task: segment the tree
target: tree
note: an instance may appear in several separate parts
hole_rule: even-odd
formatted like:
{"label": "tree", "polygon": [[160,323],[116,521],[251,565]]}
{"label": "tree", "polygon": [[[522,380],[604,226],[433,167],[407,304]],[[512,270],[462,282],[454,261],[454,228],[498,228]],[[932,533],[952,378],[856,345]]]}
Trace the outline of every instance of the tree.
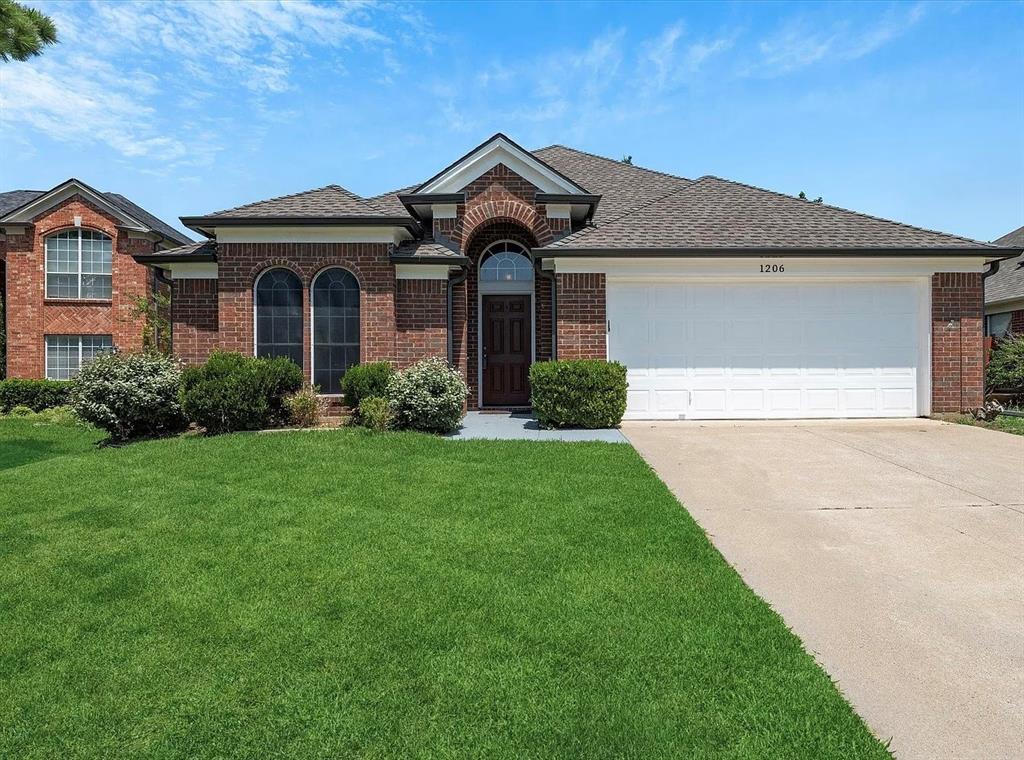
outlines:
{"label": "tree", "polygon": [[629,165],[633,165],[633,159],[631,155],[625,155],[621,160],[622,163]]}
{"label": "tree", "polygon": [[44,46],[55,44],[58,40],[56,27],[50,18],[38,10],[26,7],[12,0],[0,0],[0,61],[6,62],[11,60],[24,61],[31,57],[40,55]]}
{"label": "tree", "polygon": [[[802,200],[810,200],[804,191],[799,191],[798,198]],[[818,204],[823,203],[823,198],[820,196],[810,202]]]}

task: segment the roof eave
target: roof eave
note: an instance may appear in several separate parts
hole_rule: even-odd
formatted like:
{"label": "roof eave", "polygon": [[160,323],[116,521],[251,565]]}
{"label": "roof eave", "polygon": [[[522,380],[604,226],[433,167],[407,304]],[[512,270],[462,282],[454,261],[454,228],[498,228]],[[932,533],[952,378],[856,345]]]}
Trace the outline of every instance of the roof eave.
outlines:
{"label": "roof eave", "polygon": [[208,236],[215,227],[244,226],[362,226],[403,227],[415,233],[419,226],[416,220],[410,217],[388,216],[359,216],[331,217],[327,216],[315,217],[306,216],[240,217],[195,216],[197,217],[179,217],[183,225]]}
{"label": "roof eave", "polygon": [[456,266],[465,266],[469,264],[469,258],[461,255],[445,256],[444,255],[434,256],[423,255],[419,256],[404,256],[397,254],[393,254],[389,256],[389,261],[394,264],[438,265],[445,264]]}
{"label": "roof eave", "polygon": [[150,264],[155,265],[179,263],[187,263],[191,262],[200,263],[216,262],[217,258],[215,254],[182,255],[178,256],[163,256],[156,254],[139,254],[133,256],[134,260],[141,264]]}
{"label": "roof eave", "polygon": [[643,247],[596,248],[556,247],[533,248],[533,254],[541,258],[549,258],[558,256],[571,257],[620,258],[624,256],[639,258],[765,257],[891,257],[895,256],[928,257],[985,256],[987,260],[1002,260],[1009,257],[1000,254],[1001,250],[990,247],[924,247],[902,248],[897,247],[843,248],[815,247],[811,248],[741,247],[715,247],[693,248],[665,247],[661,248]]}

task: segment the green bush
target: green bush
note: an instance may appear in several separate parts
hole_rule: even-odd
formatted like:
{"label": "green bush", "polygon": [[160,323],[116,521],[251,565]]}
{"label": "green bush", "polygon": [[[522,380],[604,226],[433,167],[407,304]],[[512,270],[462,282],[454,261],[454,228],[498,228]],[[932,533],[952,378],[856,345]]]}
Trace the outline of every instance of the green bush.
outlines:
{"label": "green bush", "polygon": [[1024,388],[1024,335],[1015,335],[996,341],[991,352],[987,372],[987,383],[991,388],[998,389],[1014,390]]}
{"label": "green bush", "polygon": [[16,406],[25,406],[35,411],[68,404],[69,384],[63,381],[31,379],[8,379],[0,381],[0,413],[6,413]]}
{"label": "green bush", "polygon": [[7,416],[21,418],[34,416],[35,414],[31,408],[23,405],[19,405],[10,409]]}
{"label": "green bush", "polygon": [[345,404],[354,410],[359,408],[363,399],[374,397],[384,397],[387,386],[396,373],[390,362],[381,361],[354,365],[347,370],[341,380],[341,390],[344,395]]}
{"label": "green bush", "polygon": [[286,423],[289,418],[285,398],[303,387],[303,371],[287,357],[255,358],[229,352],[215,352],[204,364],[186,369],[182,377],[180,400],[187,419],[212,434],[244,430],[264,429]]}
{"label": "green bush", "polygon": [[178,399],[181,371],[177,362],[169,357],[151,353],[112,353],[101,355],[84,367],[71,383],[70,401],[75,413],[84,420],[106,431],[117,441],[176,433],[184,427],[184,419]]}
{"label": "green bush", "polygon": [[394,412],[386,398],[371,396],[362,400],[358,409],[359,424],[371,430],[380,432],[392,429],[395,419]]}
{"label": "green bush", "polygon": [[427,432],[446,433],[457,429],[464,413],[464,405],[468,391],[467,387],[460,374],[439,357],[423,360],[394,376],[386,388],[386,397],[395,414],[396,424],[400,427]]}
{"label": "green bush", "polygon": [[289,413],[290,421],[299,427],[306,428],[318,426],[324,410],[324,401],[318,394],[318,387],[306,385],[303,388],[285,398],[285,405]]}
{"label": "green bush", "polygon": [[529,372],[534,413],[543,427],[612,428],[620,423],[626,408],[626,367],[620,363],[595,360],[565,360],[534,363]]}

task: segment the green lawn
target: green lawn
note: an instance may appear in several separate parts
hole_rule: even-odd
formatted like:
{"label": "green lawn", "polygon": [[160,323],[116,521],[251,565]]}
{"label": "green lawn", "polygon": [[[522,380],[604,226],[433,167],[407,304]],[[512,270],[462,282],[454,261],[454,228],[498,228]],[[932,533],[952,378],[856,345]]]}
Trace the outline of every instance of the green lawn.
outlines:
{"label": "green lawn", "polygon": [[884,758],[888,756],[780,619],[741,582],[666,488],[627,445],[518,442],[450,442],[417,435],[327,431],[178,439],[99,449],[92,429],[46,426],[0,419],[0,758],[135,757],[473,757]]}

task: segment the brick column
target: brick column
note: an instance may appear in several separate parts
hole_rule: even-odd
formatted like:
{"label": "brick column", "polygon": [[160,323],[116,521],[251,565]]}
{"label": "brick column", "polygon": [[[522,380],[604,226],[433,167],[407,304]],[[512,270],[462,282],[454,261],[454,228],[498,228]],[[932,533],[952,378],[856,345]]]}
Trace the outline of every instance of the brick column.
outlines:
{"label": "brick column", "polygon": [[983,287],[980,273],[937,273],[932,276],[931,287],[932,309],[932,411],[936,413],[967,411],[981,406],[984,398],[983,337]]}
{"label": "brick column", "polygon": [[557,338],[559,359],[607,359],[605,274],[601,273],[568,273],[557,275]]}
{"label": "brick column", "polygon": [[173,354],[189,364],[196,364],[205,361],[218,346],[219,337],[218,326],[218,280],[211,279],[179,279],[174,281],[171,310]]}
{"label": "brick column", "polygon": [[395,322],[396,326],[395,345],[396,359],[399,367],[406,367],[422,359],[432,357],[447,358],[447,280],[435,279],[397,279],[395,290]]}

